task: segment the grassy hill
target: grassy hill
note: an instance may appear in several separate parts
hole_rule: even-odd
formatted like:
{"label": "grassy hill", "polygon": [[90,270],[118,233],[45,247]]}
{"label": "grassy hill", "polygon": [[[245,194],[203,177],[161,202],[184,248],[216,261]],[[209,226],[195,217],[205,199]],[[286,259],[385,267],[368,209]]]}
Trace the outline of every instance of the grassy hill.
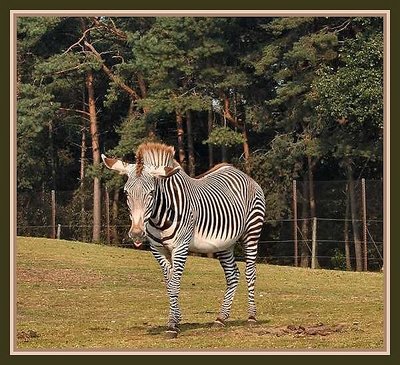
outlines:
{"label": "grassy hill", "polygon": [[244,278],[244,264],[240,262],[241,280],[233,305],[231,319],[225,328],[211,328],[211,324],[217,315],[225,288],[225,280],[217,259],[189,257],[182,280],[181,305],[183,316],[180,334],[177,339],[166,340],[164,333],[168,314],[168,301],[160,267],[149,252],[68,241],[18,237],[16,244],[16,335],[16,349],[59,349],[190,350],[226,350],[347,349],[382,349],[384,345],[384,276],[380,273],[362,273],[294,268],[259,264],[256,288],[259,324],[247,326],[247,291]]}

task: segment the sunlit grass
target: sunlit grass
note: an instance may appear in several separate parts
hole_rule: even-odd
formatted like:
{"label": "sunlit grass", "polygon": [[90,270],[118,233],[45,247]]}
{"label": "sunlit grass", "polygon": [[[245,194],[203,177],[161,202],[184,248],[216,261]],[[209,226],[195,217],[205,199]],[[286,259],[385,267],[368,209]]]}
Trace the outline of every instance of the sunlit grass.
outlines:
{"label": "sunlit grass", "polygon": [[[256,288],[259,324],[252,326],[247,326],[247,292],[244,277],[244,263],[238,263],[242,277],[233,305],[231,319],[225,328],[211,328],[211,324],[217,315],[225,287],[225,278],[217,260],[197,257],[189,257],[182,280],[181,305],[183,316],[180,334],[177,339],[167,340],[164,333],[168,314],[168,301],[160,268],[150,252],[74,242],[22,237],[17,239],[17,272],[16,317],[16,349],[105,349],[109,350],[184,349],[278,350],[294,349],[382,349],[384,345],[384,279],[382,273],[362,273],[305,269],[259,264]],[[298,335],[291,333],[274,334],[269,330],[289,326],[311,326],[321,324],[328,326],[343,325],[343,330],[325,335]]]}

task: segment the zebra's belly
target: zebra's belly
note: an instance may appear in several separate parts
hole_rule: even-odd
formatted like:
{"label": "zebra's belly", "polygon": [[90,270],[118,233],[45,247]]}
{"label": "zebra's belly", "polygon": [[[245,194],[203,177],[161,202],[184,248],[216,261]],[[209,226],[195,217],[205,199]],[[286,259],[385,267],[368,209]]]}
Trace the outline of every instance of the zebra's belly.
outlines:
{"label": "zebra's belly", "polygon": [[234,237],[223,240],[210,237],[204,237],[197,233],[195,233],[191,242],[189,246],[189,251],[199,253],[213,253],[229,249],[231,247],[236,243],[239,237]]}

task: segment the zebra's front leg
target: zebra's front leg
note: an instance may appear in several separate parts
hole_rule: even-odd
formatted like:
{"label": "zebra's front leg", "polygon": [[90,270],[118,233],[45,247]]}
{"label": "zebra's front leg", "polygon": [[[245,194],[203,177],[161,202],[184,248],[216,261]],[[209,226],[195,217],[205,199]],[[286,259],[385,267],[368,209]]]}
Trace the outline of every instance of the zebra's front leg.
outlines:
{"label": "zebra's front leg", "polygon": [[224,271],[227,287],[225,293],[224,298],[219,315],[214,322],[215,325],[224,325],[225,320],[229,318],[230,313],[233,300],[239,280],[240,274],[234,257],[233,250],[230,250],[218,252],[216,254]]}
{"label": "zebra's front leg", "polygon": [[179,305],[179,301],[180,285],[183,272],[185,264],[187,259],[188,253],[188,245],[182,245],[172,250],[172,267],[171,274],[170,278],[167,283],[167,290],[169,297],[169,301],[170,305],[167,335],[170,338],[175,338],[179,331],[179,325],[181,318],[181,313]]}
{"label": "zebra's front leg", "polygon": [[151,245],[150,244],[150,248],[153,255],[156,259],[160,266],[161,267],[164,278],[166,285],[171,278],[172,272],[172,268],[170,260],[170,256],[171,256],[169,251],[163,248],[156,248]]}

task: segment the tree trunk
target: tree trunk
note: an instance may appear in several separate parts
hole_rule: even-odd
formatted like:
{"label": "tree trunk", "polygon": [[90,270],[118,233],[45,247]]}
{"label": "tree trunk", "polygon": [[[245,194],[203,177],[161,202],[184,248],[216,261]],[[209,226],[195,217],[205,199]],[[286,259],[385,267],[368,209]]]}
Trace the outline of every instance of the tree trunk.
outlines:
{"label": "tree trunk", "polygon": [[299,263],[298,259],[299,255],[298,244],[298,205],[297,200],[298,196],[297,191],[297,181],[293,180],[292,200],[293,220],[293,227],[294,249],[294,267],[298,267]]}
{"label": "tree trunk", "polygon": [[314,192],[314,178],[313,171],[315,164],[312,160],[310,156],[309,155],[307,159],[308,161],[308,173],[309,183],[308,181],[309,191],[310,210],[310,214],[312,218],[316,217],[316,204]]}
{"label": "tree trunk", "polygon": [[120,191],[117,187],[114,191],[112,204],[111,231],[112,243],[116,245],[120,244],[119,243],[119,239],[117,227],[117,223],[119,207],[119,195]]}
{"label": "tree trunk", "polygon": [[192,128],[192,115],[190,110],[187,110],[186,113],[187,138],[188,150],[188,167],[189,175],[192,177],[196,176],[195,175],[195,163],[194,146]]}
{"label": "tree trunk", "polygon": [[366,179],[362,178],[362,206],[363,226],[363,257],[364,271],[368,271],[368,253],[367,234],[367,216],[366,197],[366,193],[365,180]]}
{"label": "tree trunk", "polygon": [[177,134],[178,144],[178,150],[179,162],[184,169],[186,170],[186,159],[184,141],[184,136],[183,121],[182,114],[178,111],[176,111]]}
{"label": "tree trunk", "polygon": [[245,161],[245,169],[246,173],[249,173],[249,168],[248,163],[250,155],[250,152],[248,140],[248,135],[247,131],[246,124],[247,123],[243,122],[242,130],[243,142],[243,154]]}
{"label": "tree trunk", "polygon": [[[316,204],[314,192],[314,179],[313,170],[315,166],[315,162],[313,161],[312,160],[310,156],[307,157],[308,169],[308,180],[309,194],[310,210],[310,214],[311,218],[315,218],[316,216]],[[316,251],[315,263],[315,267],[319,267],[318,258],[318,254]],[[317,245],[316,248],[317,250]]]}
{"label": "tree trunk", "polygon": [[106,220],[106,229],[107,235],[106,233],[107,240],[107,244],[110,244],[111,240],[110,220],[109,200],[109,192],[107,186],[105,188],[105,202]]}
{"label": "tree trunk", "polygon": [[[146,98],[147,96],[147,89],[144,78],[143,77],[141,73],[138,73],[137,77],[138,83],[142,98]],[[147,107],[143,107],[143,111],[146,113],[148,112],[148,108]]]}
{"label": "tree trunk", "polygon": [[350,253],[349,232],[349,226],[348,222],[349,216],[349,207],[350,203],[349,194],[349,188],[347,184],[346,187],[346,208],[345,212],[344,233],[345,252],[346,262],[346,268],[347,272],[352,270],[351,264]]}
{"label": "tree trunk", "polygon": [[[233,115],[230,109],[230,102],[229,98],[226,94],[222,92],[221,95],[223,99],[223,103],[224,107],[223,113],[224,121],[229,121],[232,126],[242,131],[242,136],[244,140],[243,143],[243,153],[245,160],[245,168],[247,173],[248,167],[247,161],[249,160],[250,153],[248,141],[248,136],[245,122],[241,125],[239,125],[237,114],[237,108],[236,93],[234,100],[234,108]],[[222,149],[222,159],[225,163],[227,159],[226,156],[226,149],[224,146]]]}
{"label": "tree trunk", "polygon": [[50,154],[51,174],[51,188],[56,191],[56,159],[55,155],[54,138],[53,121],[49,121],[49,134]]}
{"label": "tree trunk", "polygon": [[310,267],[310,252],[308,244],[309,228],[309,219],[308,221],[309,216],[308,211],[309,213],[309,187],[308,180],[304,179],[303,183],[302,192],[302,210],[301,214],[302,220],[301,236],[302,242],[300,246],[301,248],[301,259],[300,263],[301,267]]}
{"label": "tree trunk", "polygon": [[[101,160],[100,154],[99,137],[95,102],[95,98],[93,82],[93,74],[92,70],[88,70],[86,77],[86,84],[88,95],[88,102],[90,118],[90,130],[92,145],[93,161],[93,165],[95,169],[99,167]],[[93,234],[92,239],[95,243],[100,241],[101,225],[101,185],[99,177],[95,176],[94,178],[93,191]]]}
{"label": "tree trunk", "polygon": [[356,199],[355,188],[353,177],[353,173],[351,163],[351,161],[346,161],[345,166],[346,164],[346,169],[348,181],[350,202],[350,207],[352,224],[354,241],[355,252],[356,264],[356,271],[363,271],[362,252],[362,243],[360,238],[359,223],[357,218],[358,206]]}
{"label": "tree trunk", "polygon": [[226,163],[227,161],[227,150],[226,146],[221,146],[221,154],[222,162]]}
{"label": "tree trunk", "polygon": [[[211,107],[208,112],[208,136],[209,136],[212,130],[213,126],[213,116],[212,107]],[[214,164],[213,147],[209,142],[208,147],[209,165],[210,169]]]}
{"label": "tree trunk", "polygon": [[[147,97],[147,87],[144,79],[142,74],[138,72],[137,79],[138,84],[140,91],[140,95],[142,99],[148,98]],[[156,135],[155,130],[155,124],[156,123],[152,122],[148,124],[148,137],[151,139],[155,138]],[[145,106],[144,105],[143,110],[144,115],[149,114],[150,108]],[[132,99],[132,102],[135,103],[136,101]]]}
{"label": "tree trunk", "polygon": [[85,201],[84,186],[85,170],[86,148],[86,131],[84,125],[82,128],[81,134],[82,132],[81,139],[81,145],[80,168],[80,193],[81,215],[81,237],[82,241],[86,241],[85,228],[86,223],[85,210]]}

